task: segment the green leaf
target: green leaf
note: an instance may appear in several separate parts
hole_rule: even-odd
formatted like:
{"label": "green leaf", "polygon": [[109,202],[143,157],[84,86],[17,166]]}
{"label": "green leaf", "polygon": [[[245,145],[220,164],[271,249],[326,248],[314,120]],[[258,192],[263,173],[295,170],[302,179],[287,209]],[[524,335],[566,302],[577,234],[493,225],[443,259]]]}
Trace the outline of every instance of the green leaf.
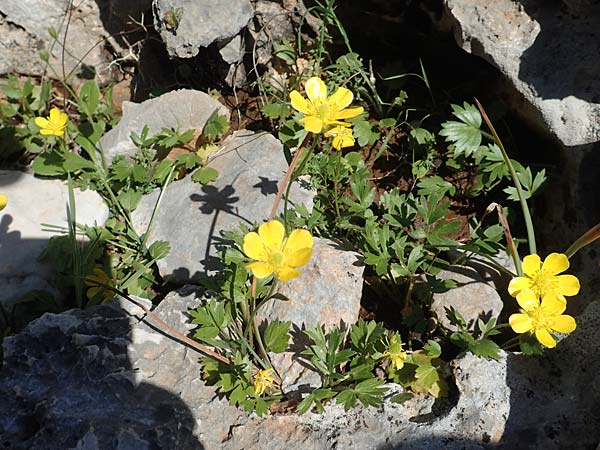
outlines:
{"label": "green leaf", "polygon": [[191,179],[195,182],[205,185],[210,183],[216,180],[218,176],[218,172],[214,169],[208,166],[204,166],[195,171],[192,175]]}
{"label": "green leaf", "polygon": [[52,151],[40,154],[34,160],[32,164],[32,169],[36,175],[45,176],[57,176],[64,175],[67,173],[64,167],[65,159],[64,155],[57,150],[52,150]]}
{"label": "green leaf", "polygon": [[428,390],[430,388],[439,380],[439,374],[434,366],[430,365],[421,365],[416,368],[415,376],[420,386]]}
{"label": "green leaf", "polygon": [[544,354],[545,349],[537,340],[534,335],[528,333],[520,335],[519,343],[520,349],[524,355],[529,356],[540,356]]}
{"label": "green leaf", "polygon": [[476,107],[465,102],[461,108],[459,105],[452,105],[453,115],[461,121],[447,121],[442,124],[442,129],[439,134],[446,137],[446,142],[452,142],[455,147],[454,152],[455,156],[462,154],[469,156],[477,151],[481,145],[482,137],[482,133],[480,129],[482,123],[482,119],[480,114]]}
{"label": "green leaf", "polygon": [[426,196],[433,193],[437,193],[443,196],[448,193],[452,196],[454,196],[456,192],[456,188],[449,182],[445,180],[439,176],[435,175],[430,177],[420,179],[417,184],[418,188],[418,194],[422,196]]}
{"label": "green leaf", "polygon": [[148,250],[150,255],[152,259],[156,260],[164,258],[169,254],[171,247],[168,241],[164,241],[159,240],[154,242],[150,245]]}
{"label": "green leaf", "polygon": [[480,339],[472,342],[467,348],[475,355],[481,358],[499,360],[499,355],[500,347],[496,343],[489,339]]}
{"label": "green leaf", "polygon": [[94,80],[87,80],[83,85],[80,91],[78,101],[78,110],[89,118],[93,116],[97,109],[100,103],[100,92],[98,86]]}
{"label": "green leaf", "polygon": [[127,211],[131,212],[135,210],[142,196],[142,192],[131,189],[124,191],[120,192],[117,198],[122,207]]}
{"label": "green leaf", "polygon": [[215,110],[208,119],[204,127],[203,131],[203,135],[209,137],[213,138],[226,133],[229,128],[229,124],[226,116],[219,114],[219,110]]}
{"label": "green leaf", "polygon": [[280,102],[276,103],[268,103],[264,105],[261,109],[262,114],[271,119],[275,119],[284,118],[288,117],[291,113],[291,108],[287,102]]}
{"label": "green leaf", "polygon": [[423,349],[427,355],[433,358],[438,358],[441,354],[441,347],[439,343],[433,340],[428,340],[426,344],[423,348]]}
{"label": "green leaf", "polygon": [[76,172],[83,169],[95,169],[95,165],[93,162],[83,158],[75,153],[71,152],[67,152],[65,155],[65,161],[63,167],[68,172]]}
{"label": "green leaf", "polygon": [[264,342],[267,349],[268,350],[275,353],[282,353],[287,349],[290,337],[289,332],[291,325],[290,321],[283,322],[278,320],[274,320],[267,325],[264,334]]}
{"label": "green leaf", "polygon": [[403,403],[414,398],[414,394],[413,394],[409,392],[402,392],[391,397],[390,401],[394,403],[402,404]]}
{"label": "green leaf", "polygon": [[377,140],[379,138],[380,134],[370,122],[362,117],[362,120],[353,121],[354,125],[353,130],[353,134],[359,146],[363,147],[365,146],[374,144]]}

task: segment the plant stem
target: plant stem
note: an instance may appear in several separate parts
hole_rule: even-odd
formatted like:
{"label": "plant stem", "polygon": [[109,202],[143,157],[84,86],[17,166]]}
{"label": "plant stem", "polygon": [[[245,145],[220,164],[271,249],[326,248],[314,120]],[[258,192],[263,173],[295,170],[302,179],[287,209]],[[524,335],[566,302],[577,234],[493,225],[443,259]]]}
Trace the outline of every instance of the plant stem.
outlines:
{"label": "plant stem", "polygon": [[479,101],[476,98],[475,101],[481,113],[484,120],[492,133],[494,140],[501,150],[504,160],[508,167],[518,195],[527,231],[529,251],[530,254],[537,254],[535,235],[533,224],[529,208],[526,201],[522,187],[512,163],[497,133],[485,111]]}

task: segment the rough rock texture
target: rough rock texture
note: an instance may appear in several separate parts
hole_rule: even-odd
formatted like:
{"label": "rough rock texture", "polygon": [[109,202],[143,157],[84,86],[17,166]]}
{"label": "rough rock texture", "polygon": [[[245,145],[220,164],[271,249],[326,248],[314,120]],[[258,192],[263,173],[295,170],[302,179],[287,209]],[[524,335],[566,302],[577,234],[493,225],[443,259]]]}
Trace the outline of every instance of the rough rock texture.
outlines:
{"label": "rough rock texture", "polygon": [[[28,292],[38,289],[51,291],[48,284],[49,268],[36,260],[52,236],[56,236],[57,232],[44,227],[42,223],[61,226],[67,226],[68,190],[66,184],[59,180],[40,180],[29,174],[16,171],[0,171],[0,191],[9,197],[8,205],[0,214],[0,284],[2,288],[0,295],[0,302],[5,303],[23,296]],[[90,190],[83,192],[76,189],[75,194],[77,222],[88,225],[103,224],[108,216],[108,209],[99,195]]]}
{"label": "rough rock texture", "polygon": [[209,117],[216,111],[221,115],[225,115],[229,118],[229,110],[215,99],[204,92],[183,89],[166,93],[156,98],[147,100],[141,103],[123,102],[123,116],[118,125],[103,136],[100,141],[100,145],[104,152],[106,159],[110,162],[118,155],[132,156],[137,150],[130,137],[133,132],[140,134],[145,125],[149,127],[149,137],[165,128],[171,128],[183,131],[190,129],[202,130]]}
{"label": "rough rock texture", "polygon": [[207,47],[213,43],[229,39],[233,37],[248,24],[253,15],[253,9],[249,0],[231,0],[224,2],[217,0],[154,0],[154,16],[155,26],[162,38],[170,55],[182,58],[194,57],[198,52],[200,47]]}
{"label": "rough rock texture", "polygon": [[503,307],[503,303],[493,283],[487,282],[474,268],[465,266],[454,266],[450,269],[441,272],[435,277],[444,280],[453,280],[457,282],[457,287],[442,293],[434,293],[431,308],[442,325],[449,330],[458,330],[457,325],[451,325],[449,320],[446,316],[446,308],[452,307],[460,313],[470,327],[474,328],[479,317],[486,322],[492,318],[498,318]]}
{"label": "rough rock texture", "polygon": [[600,9],[596,6],[588,8],[588,14],[577,16],[561,14],[560,3],[537,0],[499,0],[492,2],[482,2],[478,0],[446,0],[447,12],[454,22],[454,31],[457,42],[466,51],[482,57],[498,68],[507,78],[517,92],[508,99],[514,109],[540,128],[548,131],[563,145],[574,146],[600,141],[600,67],[597,61],[600,38]]}
{"label": "rough rock texture", "polygon": [[[223,244],[219,231],[236,228],[239,223],[252,224],[266,219],[272,207],[279,183],[284,177],[287,167],[281,143],[271,135],[242,130],[236,132],[225,141],[221,150],[212,157],[209,165],[220,173],[216,181],[206,186],[193,182],[190,177],[171,183],[165,191],[148,241],[165,240],[171,243],[171,252],[165,259],[159,260],[158,266],[162,276],[176,281],[199,280],[209,272],[219,270],[220,262],[216,256]],[[142,234],[147,227],[159,193],[155,192],[143,198],[133,216],[135,228]],[[291,191],[291,202],[311,203],[314,194],[299,187],[295,182]]]}
{"label": "rough rock texture", "polygon": [[[257,320],[279,320],[292,322],[293,340],[295,347],[305,347],[306,339],[301,330],[313,328],[321,324],[327,329],[337,325],[346,330],[357,321],[362,293],[362,274],[365,267],[357,264],[358,254],[337,248],[336,244],[327,240],[315,239],[311,261],[303,267],[301,275],[297,278],[278,286],[278,292],[286,296],[290,301],[273,300],[266,304],[257,315]],[[320,376],[307,368],[307,364],[298,360],[300,355],[294,352],[286,352],[281,354],[273,355],[272,360],[275,368],[282,378],[282,389],[287,393],[299,390],[304,391],[307,386],[320,387]]]}

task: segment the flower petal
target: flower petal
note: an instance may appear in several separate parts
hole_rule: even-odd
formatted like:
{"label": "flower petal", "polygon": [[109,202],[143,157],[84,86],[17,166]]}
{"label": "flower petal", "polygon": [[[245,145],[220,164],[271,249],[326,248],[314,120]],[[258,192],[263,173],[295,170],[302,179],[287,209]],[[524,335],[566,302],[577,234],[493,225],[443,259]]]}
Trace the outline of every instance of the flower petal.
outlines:
{"label": "flower petal", "polygon": [[339,111],[345,108],[350,105],[353,100],[353,95],[351,91],[344,87],[340,87],[329,97],[328,101],[335,110]]}
{"label": "flower petal", "polygon": [[61,111],[59,118],[59,125],[63,128],[65,128],[68,121],[68,116],[66,113],[62,112]]}
{"label": "flower petal", "polygon": [[541,268],[541,258],[536,254],[526,256],[523,260],[522,267],[525,274],[531,277],[535,275]]}
{"label": "flower petal", "polygon": [[363,107],[356,107],[352,108],[348,108],[340,111],[334,114],[333,115],[333,119],[337,120],[350,118],[355,117],[359,115],[364,111]]}
{"label": "flower petal", "polygon": [[555,340],[549,332],[544,328],[540,328],[542,329],[537,329],[535,332],[536,339],[544,346],[548,348],[553,348],[557,345]]}
{"label": "flower petal", "polygon": [[555,277],[558,283],[557,291],[566,296],[573,296],[578,294],[580,289],[580,283],[577,277],[570,275],[560,275]]}
{"label": "flower petal", "polygon": [[8,202],[8,198],[6,195],[2,194],[0,194],[0,211],[3,210],[6,206]]}
{"label": "flower petal", "polygon": [[285,261],[288,266],[295,267],[300,267],[305,265],[309,262],[312,255],[312,248],[303,248],[287,256]]}
{"label": "flower petal", "polygon": [[316,77],[312,77],[306,81],[305,90],[310,101],[314,103],[323,103],[327,101],[327,88],[324,82],[320,78]]}
{"label": "flower petal", "polygon": [[288,257],[292,254],[301,249],[313,247],[313,238],[311,234],[308,230],[300,229],[296,229],[290,234],[284,246],[283,250],[284,256]]}
{"label": "flower petal", "polygon": [[299,120],[303,125],[306,131],[311,132],[316,134],[321,133],[323,128],[323,124],[322,120],[314,116],[306,116]]}
{"label": "flower petal", "polygon": [[516,277],[511,280],[508,287],[508,291],[510,295],[514,297],[522,290],[529,289],[531,280],[526,277]]}
{"label": "flower petal", "polygon": [[551,275],[555,275],[559,273],[563,272],[569,268],[569,261],[566,255],[557,253],[551,253],[544,261],[542,266],[542,270],[547,273]]}
{"label": "flower petal", "polygon": [[290,267],[283,267],[279,269],[278,269],[276,273],[276,276],[278,280],[283,281],[288,281],[299,276],[301,272],[297,270]]}
{"label": "flower petal", "polygon": [[252,259],[260,261],[265,261],[269,258],[266,252],[263,241],[260,237],[256,232],[249,232],[244,237],[243,250],[246,256]]}
{"label": "flower petal", "polygon": [[258,261],[246,265],[247,268],[252,271],[253,275],[259,278],[264,278],[270,276],[274,271],[274,267],[270,264],[262,261]]}
{"label": "flower petal", "polygon": [[[41,129],[40,132],[40,134],[45,135],[56,135],[56,132],[54,130],[50,129]],[[59,136],[63,135],[61,134],[57,135]]]}
{"label": "flower petal", "polygon": [[529,290],[530,289],[525,289],[518,294],[516,298],[517,298],[517,302],[522,309],[529,312],[534,310],[540,306],[540,301],[533,291]]}
{"label": "flower petal", "polygon": [[276,220],[272,220],[268,222],[263,224],[259,227],[258,234],[262,240],[265,247],[271,249],[275,249],[279,251],[282,249],[284,237],[285,237],[285,229],[282,223]]}
{"label": "flower petal", "polygon": [[512,314],[509,318],[509,323],[512,329],[517,333],[523,333],[528,332],[532,330],[532,322],[530,317],[526,314]]}
{"label": "flower petal", "polygon": [[552,294],[543,296],[541,300],[540,310],[545,317],[557,316],[561,314],[565,311],[566,307],[566,302],[557,296]]}
{"label": "flower petal", "polygon": [[42,129],[48,128],[48,121],[46,118],[42,117],[36,117],[34,121],[37,126]]}
{"label": "flower petal", "polygon": [[290,94],[290,99],[292,107],[303,114],[307,115],[311,112],[309,103],[306,100],[298,91],[294,90]]}
{"label": "flower petal", "polygon": [[549,326],[552,330],[561,333],[565,333],[565,334],[573,332],[576,328],[576,323],[575,319],[571,316],[567,315],[561,315],[554,318],[551,322]]}

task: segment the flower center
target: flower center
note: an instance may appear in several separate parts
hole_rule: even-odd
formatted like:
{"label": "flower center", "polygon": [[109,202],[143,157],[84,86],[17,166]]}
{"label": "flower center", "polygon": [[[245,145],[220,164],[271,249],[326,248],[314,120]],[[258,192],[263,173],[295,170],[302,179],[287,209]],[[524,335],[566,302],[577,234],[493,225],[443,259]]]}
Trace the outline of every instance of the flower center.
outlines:
{"label": "flower center", "polygon": [[272,250],[269,254],[268,261],[272,266],[279,267],[283,265],[285,258],[284,254],[280,251],[276,250]]}
{"label": "flower center", "polygon": [[324,102],[324,103],[316,105],[315,104],[316,114],[321,120],[325,121],[329,118],[330,114],[330,105],[326,102]]}
{"label": "flower center", "polygon": [[529,314],[532,320],[533,329],[536,330],[543,329],[547,329],[551,321],[551,317],[543,313],[539,308]]}
{"label": "flower center", "polygon": [[532,278],[530,284],[531,284],[531,288],[535,294],[539,296],[543,296],[547,294],[555,291],[557,286],[557,282],[554,276],[549,275],[542,270],[539,270]]}

